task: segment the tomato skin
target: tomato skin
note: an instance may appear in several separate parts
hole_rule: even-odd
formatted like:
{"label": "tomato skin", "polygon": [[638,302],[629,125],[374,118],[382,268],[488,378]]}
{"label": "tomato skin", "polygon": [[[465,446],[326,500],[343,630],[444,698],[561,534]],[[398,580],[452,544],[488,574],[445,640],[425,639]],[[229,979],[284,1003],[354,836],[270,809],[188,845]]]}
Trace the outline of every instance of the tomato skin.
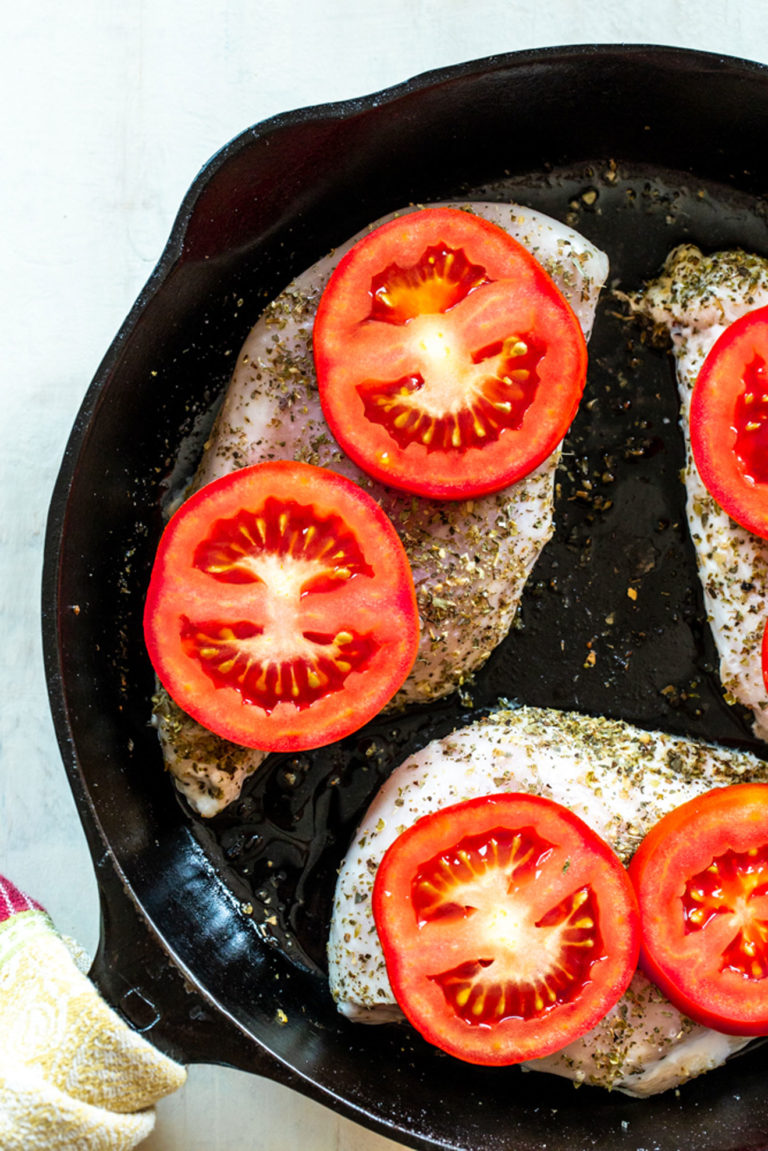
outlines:
{"label": "tomato skin", "polygon": [[768,359],[768,306],[748,313],[731,324],[720,336],[706,358],[697,378],[691,398],[690,425],[691,447],[696,467],[708,491],[733,520],[754,534],[768,539],[768,477],[763,468],[754,469],[753,465],[765,457],[768,409],[768,375],[763,370]]}
{"label": "tomato skin", "polygon": [[[440,206],[403,214],[370,232],[341,259],[320,301],[314,327],[314,356],[325,419],[341,447],[362,469],[381,482],[431,498],[462,499],[499,490],[529,474],[558,447],[576,413],[586,379],[587,351],[584,337],[573,311],[545,270],[525,248],[495,224],[461,209]],[[534,394],[524,400],[519,422],[491,439],[489,425],[480,434],[483,441],[439,450],[415,439],[404,444],[393,439],[394,430],[372,420],[364,393],[377,379],[389,384],[413,375],[414,354],[408,324],[433,316],[455,327],[445,359],[448,387],[456,387],[471,353],[478,354],[518,328],[541,341]],[[377,323],[375,285],[390,274],[402,280],[416,268],[424,280],[425,257],[442,244],[480,270],[465,299],[448,298],[441,308],[425,293],[425,312],[400,323]],[[497,378],[483,401],[485,413],[505,398],[496,392]],[[427,419],[424,426],[451,425],[449,415]],[[472,406],[463,410],[469,426],[480,411]],[[385,395],[378,398],[386,411]]]}
{"label": "tomato skin", "polygon": [[[761,888],[768,883],[768,784],[746,783],[716,788],[679,806],[660,820],[645,837],[628,868],[637,894],[641,918],[641,966],[674,1005],[696,1022],[726,1034],[757,1035],[768,1033],[768,956],[760,938],[760,922],[768,923],[768,898]],[[749,944],[759,941],[752,956],[738,947],[742,938]],[[759,978],[745,971],[755,960],[765,972]]]}
{"label": "tomato skin", "polygon": [[[269,751],[297,751],[329,744],[359,729],[383,708],[407,677],[418,650],[419,625],[414,586],[408,559],[391,522],[371,497],[351,481],[331,471],[291,461],[276,461],[247,467],[213,481],[189,498],[169,521],[158,547],[145,604],[144,627],[146,646],[159,680],[184,711],[210,730],[232,742]],[[331,562],[325,558],[330,550],[343,558]],[[253,543],[260,528],[265,537]]]}
{"label": "tomato skin", "polygon": [[[373,911],[394,996],[407,1018],[426,1040],[460,1060],[476,1064],[502,1066],[537,1058],[559,1050],[595,1026],[625,991],[635,971],[639,945],[639,916],[633,890],[626,871],[610,847],[571,811],[549,799],[519,792],[478,797],[422,817],[391,845],[378,868],[373,888]],[[425,911],[435,887],[444,883],[446,858],[460,891],[452,903],[449,890],[439,907]],[[479,878],[476,890],[460,858],[462,851]],[[475,991],[474,1005],[467,987],[473,982],[486,983]],[[504,987],[503,1007],[498,1006],[499,987]],[[561,986],[556,981],[563,970],[568,973]],[[536,1002],[538,995],[550,997],[547,1003]],[[516,857],[516,835],[523,843]]]}

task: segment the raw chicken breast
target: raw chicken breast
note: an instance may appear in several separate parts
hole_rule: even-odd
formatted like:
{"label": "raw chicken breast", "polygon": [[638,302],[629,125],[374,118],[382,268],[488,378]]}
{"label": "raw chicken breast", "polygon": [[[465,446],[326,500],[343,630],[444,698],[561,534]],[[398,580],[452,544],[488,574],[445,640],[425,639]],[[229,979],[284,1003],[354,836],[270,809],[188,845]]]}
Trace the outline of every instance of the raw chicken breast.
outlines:
{"label": "raw chicken breast", "polygon": [[[328,946],[330,988],[341,1012],[358,1022],[386,1022],[402,1018],[391,991],[371,909],[371,894],[376,871],[385,851],[399,834],[423,815],[473,797],[508,791],[539,794],[567,806],[583,819],[627,862],[648,830],[664,813],[711,787],[738,781],[768,780],[768,766],[750,753],[723,749],[664,734],[643,731],[622,722],[530,708],[500,711],[425,747],[397,768],[375,798],[357,831],[339,873]],[[748,1039],[716,1033],[687,1019],[638,971],[625,995],[594,1030],[555,1054],[528,1063],[524,1066],[639,1096],[660,1092],[721,1064],[729,1054],[745,1046]]]}
{"label": "raw chicken breast", "polygon": [[762,633],[768,614],[768,542],[755,536],[730,519],[704,487],[691,455],[688,422],[691,394],[698,372],[712,346],[728,325],[747,312],[768,303],[768,260],[736,250],[706,256],[693,245],[683,245],[671,252],[660,275],[642,291],[628,297],[631,307],[670,333],[675,360],[687,457],[685,472],[688,524],[696,548],[698,569],[708,617],[720,659],[720,679],[729,696],[754,712],[754,734],[768,740],[768,699],[762,677],[761,654]]}
{"label": "raw chicken breast", "polygon": [[[367,489],[387,512],[402,539],[413,570],[421,623],[421,646],[412,672],[390,707],[394,708],[438,699],[458,689],[480,668],[510,629],[527,578],[552,532],[554,479],[559,450],[529,476],[501,492],[469,501],[439,502],[415,497],[377,483],[358,469],[340,450],[325,424],[318,396],[312,354],[312,325],[317,304],[330,274],[357,236],[299,276],[267,307],[241,349],[231,383],[192,484],[193,490],[237,468],[276,458],[290,458],[339,471]],[[264,753],[227,744],[205,732],[160,692],[155,714],[166,764],[191,805],[203,816],[213,815],[238,796],[244,778],[262,762]],[[497,223],[522,243],[546,267],[573,308],[587,337],[591,332],[597,300],[608,271],[607,258],[575,231],[533,210],[511,204],[483,203],[460,205]]]}

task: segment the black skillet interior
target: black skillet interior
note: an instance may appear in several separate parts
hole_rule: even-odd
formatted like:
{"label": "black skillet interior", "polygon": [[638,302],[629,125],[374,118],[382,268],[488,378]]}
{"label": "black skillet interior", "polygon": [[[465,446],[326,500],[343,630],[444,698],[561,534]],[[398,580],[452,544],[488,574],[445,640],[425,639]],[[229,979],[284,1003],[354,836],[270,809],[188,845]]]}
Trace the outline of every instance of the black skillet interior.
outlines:
{"label": "black skillet interior", "polygon": [[46,547],[43,623],[50,696],[59,740],[99,877],[105,927],[94,973],[108,997],[161,1046],[182,1059],[229,1063],[279,1079],[410,1146],[478,1149],[648,1148],[713,1151],[768,1147],[764,1051],[757,1050],[677,1092],[641,1102],[514,1069],[483,1071],[444,1058],[402,1027],[357,1027],[338,1017],[325,987],[323,954],[335,869],[364,807],[385,775],[406,752],[501,698],[626,718],[642,725],[750,746],[749,726],[723,699],[684,527],[675,388],[668,356],[627,319],[612,292],[605,292],[592,345],[587,397],[565,446],[556,529],[527,589],[517,627],[462,698],[375,724],[335,749],[293,758],[273,757],[227,812],[204,824],[174,797],[149,720],[153,677],[140,640],[142,600],[161,523],[160,504],[181,443],[201,433],[243,338],[264,304],[293,274],[374,218],[404,203],[454,197],[513,198],[571,222],[611,256],[611,284],[629,289],[654,274],[672,245],[688,239],[707,249],[736,244],[768,256],[767,171],[768,70],[746,62],[672,49],[621,46],[554,49],[501,56],[433,73],[359,102],[293,112],[245,132],[211,160],[189,192],[161,262],[99,368],[74,427],[52,503]]}

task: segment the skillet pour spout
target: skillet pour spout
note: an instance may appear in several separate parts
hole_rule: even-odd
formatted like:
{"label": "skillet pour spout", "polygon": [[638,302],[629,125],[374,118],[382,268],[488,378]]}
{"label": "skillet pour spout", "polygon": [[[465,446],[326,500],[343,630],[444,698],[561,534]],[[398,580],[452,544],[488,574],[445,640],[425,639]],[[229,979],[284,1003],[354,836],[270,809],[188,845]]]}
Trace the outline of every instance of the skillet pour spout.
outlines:
{"label": "skillet pour spout", "polygon": [[[69,439],[49,512],[43,585],[43,632],[50,701],[61,751],[98,875],[104,928],[93,975],[109,1000],[162,1048],[183,1061],[221,1062],[277,1079],[410,1147],[478,1151],[653,1147],[663,1151],[733,1151],[768,1147],[764,1048],[674,1092],[641,1101],[513,1068],[481,1069],[451,1061],[402,1026],[354,1026],[338,1014],[328,992],[323,955],[335,870],[367,802],[400,756],[502,698],[608,716],[708,739],[755,747],[748,725],[722,699],[685,526],[673,372],[664,350],[644,341],[606,291],[590,349],[589,398],[566,441],[555,537],[547,547],[521,606],[521,624],[491,659],[466,698],[415,711],[301,760],[302,788],[288,792],[285,760],[272,756],[232,807],[205,825],[174,796],[150,721],[154,681],[142,641],[143,600],[179,451],[201,441],[238,349],[262,308],[294,275],[369,222],[406,203],[479,197],[517,200],[572,223],[610,255],[612,283],[629,290],[654,275],[671,247],[685,240],[707,249],[737,245],[768,256],[768,153],[754,146],[768,123],[768,69],[746,61],[660,46],[579,46],[500,55],[447,68],[355,101],[292,111],[245,131],[211,159],[188,192],[159,263],[94,375]],[[648,612],[632,658],[598,676],[584,666],[583,651],[608,586],[626,589],[627,565],[646,553],[654,559],[643,576]],[[620,461],[609,515],[574,498],[581,468],[596,468],[607,452]],[[677,681],[701,685],[696,710],[661,692],[673,667]],[[362,771],[372,739],[382,751],[372,770]],[[631,401],[631,417],[616,398],[620,380]],[[641,453],[626,452],[629,419]],[[575,637],[572,657],[560,651],[564,634]]]}

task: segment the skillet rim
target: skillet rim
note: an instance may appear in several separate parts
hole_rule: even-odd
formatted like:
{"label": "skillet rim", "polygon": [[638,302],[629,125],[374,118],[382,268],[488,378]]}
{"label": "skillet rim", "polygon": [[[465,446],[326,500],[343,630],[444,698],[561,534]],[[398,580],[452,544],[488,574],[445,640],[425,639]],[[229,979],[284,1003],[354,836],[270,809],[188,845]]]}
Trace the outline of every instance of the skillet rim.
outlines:
{"label": "skillet rim", "polygon": [[[51,711],[62,757],[94,862],[106,919],[120,918],[110,909],[120,890],[169,964],[194,986],[197,997],[245,1036],[249,1033],[226,1012],[184,962],[149,917],[105,833],[96,803],[85,781],[69,716],[61,657],[59,623],[64,606],[60,603],[60,578],[69,496],[81,451],[91,432],[100,397],[114,368],[149,305],[183,257],[188,228],[200,198],[212,178],[236,156],[256,141],[298,124],[344,121],[360,113],[451,81],[528,64],[547,64],[589,57],[639,59],[646,57],[654,64],[730,68],[768,80],[768,66],[719,53],[648,44],[590,44],[549,47],[502,54],[433,69],[363,97],[298,108],[271,117],[238,134],[211,157],[200,170],[183,199],[162,254],[95,373],[79,409],[66,446],[52,496],[45,538],[42,589],[42,615],[44,662]],[[413,1146],[438,1146],[431,1138],[399,1129],[396,1124],[361,1112],[352,1100],[332,1095],[273,1055],[248,1053],[251,1069],[284,1081],[330,1105],[341,1107],[353,1118],[396,1138],[411,1137],[419,1140]],[[237,1038],[232,1038],[227,1060],[246,1058]],[[260,1042],[250,1035],[248,1044]]]}

